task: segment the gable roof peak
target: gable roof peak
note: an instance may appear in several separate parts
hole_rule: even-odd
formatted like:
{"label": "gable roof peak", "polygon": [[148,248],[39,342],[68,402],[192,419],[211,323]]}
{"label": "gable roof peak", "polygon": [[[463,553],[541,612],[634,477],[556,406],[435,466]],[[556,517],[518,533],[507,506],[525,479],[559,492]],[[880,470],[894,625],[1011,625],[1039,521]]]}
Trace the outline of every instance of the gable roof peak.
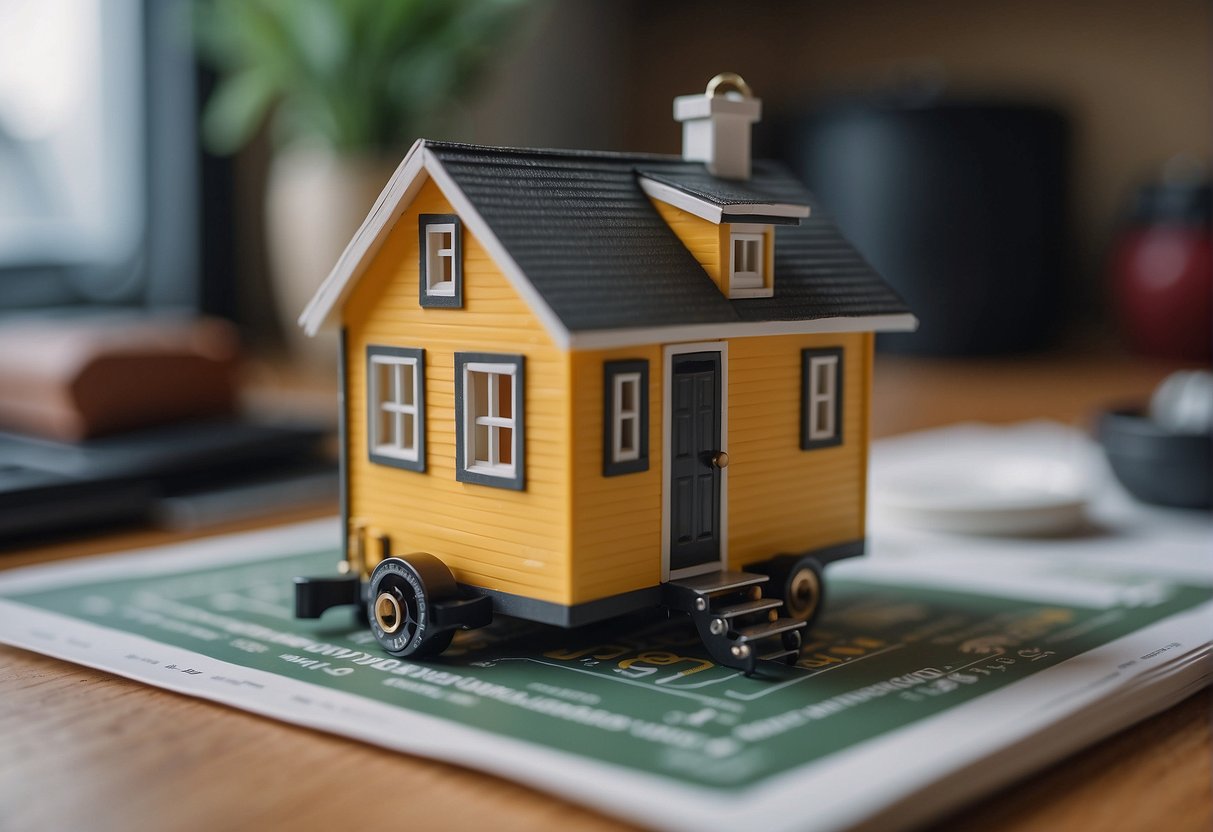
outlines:
{"label": "gable roof peak", "polygon": [[[406,155],[349,245],[299,319],[309,335],[335,320],[350,292],[425,182],[432,181],[559,348],[578,349],[716,337],[785,333],[912,328],[916,323],[899,297],[876,275],[826,218],[807,220],[798,227],[780,226],[776,267],[781,276],[774,298],[735,300],[726,298],[657,212],[644,188],[647,169],[670,175],[702,177],[709,184],[726,184],[708,175],[701,164],[663,155],[498,147],[418,140]],[[759,162],[753,181],[728,185],[761,188],[784,204],[811,204],[805,189],[782,169]]]}

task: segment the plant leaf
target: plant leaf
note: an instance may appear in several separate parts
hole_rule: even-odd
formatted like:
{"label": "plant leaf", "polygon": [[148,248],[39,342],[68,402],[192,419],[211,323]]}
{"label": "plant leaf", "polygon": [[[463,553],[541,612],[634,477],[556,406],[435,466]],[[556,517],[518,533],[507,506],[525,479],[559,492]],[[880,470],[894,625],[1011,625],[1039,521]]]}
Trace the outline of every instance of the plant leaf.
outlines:
{"label": "plant leaf", "polygon": [[213,152],[225,154],[233,153],[246,143],[257,131],[274,101],[277,87],[265,73],[252,69],[228,76],[217,87],[207,103],[203,115],[202,124],[203,138],[206,144]]}
{"label": "plant leaf", "polygon": [[322,138],[341,153],[380,152],[412,138],[427,121],[458,104],[458,99],[480,78],[529,0],[195,0],[197,44],[225,77],[203,119],[208,144],[228,151],[251,136],[274,104],[272,137],[284,143],[309,136]]}

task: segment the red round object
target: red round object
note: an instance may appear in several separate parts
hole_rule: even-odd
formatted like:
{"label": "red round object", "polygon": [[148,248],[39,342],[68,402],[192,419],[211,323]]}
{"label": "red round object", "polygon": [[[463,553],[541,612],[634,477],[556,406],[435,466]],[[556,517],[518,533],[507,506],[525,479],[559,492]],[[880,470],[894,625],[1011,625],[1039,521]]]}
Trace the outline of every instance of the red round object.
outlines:
{"label": "red round object", "polygon": [[1110,267],[1118,317],[1123,331],[1136,351],[1149,356],[1207,362],[1213,355],[1213,232],[1200,226],[1160,225],[1127,229],[1120,236],[1113,249]]}

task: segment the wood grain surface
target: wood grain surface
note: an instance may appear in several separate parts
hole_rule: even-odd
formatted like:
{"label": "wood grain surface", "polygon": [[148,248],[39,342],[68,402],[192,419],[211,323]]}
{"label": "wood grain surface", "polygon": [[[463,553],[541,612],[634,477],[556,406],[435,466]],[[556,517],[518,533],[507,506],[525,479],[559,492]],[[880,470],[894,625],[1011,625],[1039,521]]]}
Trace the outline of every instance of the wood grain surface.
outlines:
{"label": "wood grain surface", "polygon": [[[280,723],[16,649],[0,647],[0,830],[437,829],[492,829],[497,832],[551,828],[592,832],[630,828],[620,823],[505,780]],[[937,822],[933,828],[996,830],[1131,830],[1208,832],[1213,826],[1213,700],[1207,691]],[[1103,355],[972,362],[879,358],[872,429],[879,436],[963,420],[1006,422],[1045,417],[1085,426],[1102,403],[1141,400],[1172,367]],[[160,544],[182,537],[140,528],[0,551],[0,568]],[[210,531],[223,533],[251,527],[245,524]],[[295,513],[280,520],[302,520],[308,513]]]}

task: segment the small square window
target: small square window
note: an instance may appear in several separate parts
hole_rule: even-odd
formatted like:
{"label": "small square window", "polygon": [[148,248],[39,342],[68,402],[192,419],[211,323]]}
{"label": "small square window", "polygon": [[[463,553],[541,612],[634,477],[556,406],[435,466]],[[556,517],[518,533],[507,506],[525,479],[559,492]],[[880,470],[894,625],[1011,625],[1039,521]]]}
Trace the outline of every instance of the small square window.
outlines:
{"label": "small square window", "polygon": [[802,350],[802,405],[801,448],[806,450],[840,445],[842,441],[842,386],[843,352],[841,348],[821,348]]}
{"label": "small square window", "polygon": [[603,475],[610,476],[648,470],[648,362],[643,360],[607,362],[604,367],[604,396]]}
{"label": "small square window", "polygon": [[420,302],[423,307],[462,307],[462,275],[461,222],[456,215],[442,215],[424,214],[419,217],[420,266],[419,270]]}
{"label": "small square window", "polygon": [[378,463],[419,471],[425,470],[424,431],[424,351],[417,349],[371,346],[367,352],[367,398],[368,452],[371,460]]}

